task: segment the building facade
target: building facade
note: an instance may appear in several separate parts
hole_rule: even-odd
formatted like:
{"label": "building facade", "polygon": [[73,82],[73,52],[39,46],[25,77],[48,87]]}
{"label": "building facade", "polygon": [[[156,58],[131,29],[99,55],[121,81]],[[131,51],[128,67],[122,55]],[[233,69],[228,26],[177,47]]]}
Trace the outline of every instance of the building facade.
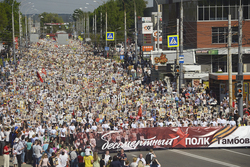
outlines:
{"label": "building facade", "polygon": [[[233,72],[237,72],[238,54],[238,18],[239,0],[182,0],[183,4],[183,37],[184,57],[186,49],[195,49],[196,57],[196,63],[201,65],[201,71],[210,73],[217,72],[220,68],[223,72],[227,72],[227,59],[228,49],[227,45],[228,33],[228,15],[231,14],[232,38],[232,42]],[[181,0],[158,0],[158,3],[162,5],[162,39],[164,50],[171,50],[167,46],[167,35],[172,35],[177,34],[177,18],[180,18],[180,14]],[[242,28],[243,37],[242,40],[243,54],[244,72],[250,71],[250,58],[249,60],[250,52],[250,0],[242,0],[243,17]]]}

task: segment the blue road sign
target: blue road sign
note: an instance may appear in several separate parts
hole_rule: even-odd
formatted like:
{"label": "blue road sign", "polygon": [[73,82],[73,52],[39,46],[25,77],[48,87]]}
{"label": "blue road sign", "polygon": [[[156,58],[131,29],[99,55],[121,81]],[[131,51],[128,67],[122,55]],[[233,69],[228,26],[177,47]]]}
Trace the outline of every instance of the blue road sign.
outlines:
{"label": "blue road sign", "polygon": [[179,39],[178,35],[169,35],[167,36],[168,40],[168,47],[179,47]]}
{"label": "blue road sign", "polygon": [[182,64],[184,63],[184,55],[179,55],[179,63]]}
{"label": "blue road sign", "polygon": [[120,55],[120,60],[123,60],[124,59],[124,55]]}
{"label": "blue road sign", "polygon": [[105,51],[109,51],[109,47],[105,47]]}
{"label": "blue road sign", "polygon": [[114,41],[115,39],[115,37],[114,32],[106,32],[106,40],[109,41]]}

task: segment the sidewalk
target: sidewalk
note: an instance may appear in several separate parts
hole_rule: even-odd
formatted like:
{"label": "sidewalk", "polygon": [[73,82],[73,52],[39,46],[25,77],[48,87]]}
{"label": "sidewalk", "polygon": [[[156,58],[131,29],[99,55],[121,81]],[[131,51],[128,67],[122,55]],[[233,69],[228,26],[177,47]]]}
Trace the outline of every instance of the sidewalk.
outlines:
{"label": "sidewalk", "polygon": [[[0,167],[3,167],[3,163],[4,161],[3,156],[0,156]],[[32,167],[32,165],[28,164],[22,164],[22,167]],[[12,162],[12,157],[10,157],[10,167],[13,167],[14,166]]]}

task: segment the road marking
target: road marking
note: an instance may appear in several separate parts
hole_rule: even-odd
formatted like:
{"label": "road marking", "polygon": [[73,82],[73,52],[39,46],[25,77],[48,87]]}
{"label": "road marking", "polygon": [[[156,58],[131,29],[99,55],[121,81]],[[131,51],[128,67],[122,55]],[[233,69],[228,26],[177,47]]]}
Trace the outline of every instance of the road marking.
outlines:
{"label": "road marking", "polygon": [[170,151],[180,154],[184,155],[198,159],[214,163],[221,165],[222,165],[230,167],[241,167],[236,165],[235,165],[224,162],[209,158],[193,154],[185,152],[178,150],[170,150]]}
{"label": "road marking", "polygon": [[237,154],[241,155],[248,156],[250,157],[250,155],[238,152],[226,149],[221,149],[223,150]]}
{"label": "road marking", "polygon": [[134,154],[130,154],[134,157],[138,157]]}

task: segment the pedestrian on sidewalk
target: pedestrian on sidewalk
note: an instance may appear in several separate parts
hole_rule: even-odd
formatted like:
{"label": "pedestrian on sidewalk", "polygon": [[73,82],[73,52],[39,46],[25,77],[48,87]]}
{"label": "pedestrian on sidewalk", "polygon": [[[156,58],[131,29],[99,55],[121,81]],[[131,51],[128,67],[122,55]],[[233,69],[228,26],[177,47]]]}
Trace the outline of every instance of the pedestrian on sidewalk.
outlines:
{"label": "pedestrian on sidewalk", "polygon": [[9,163],[10,159],[9,153],[11,152],[10,143],[9,143],[5,145],[3,149],[3,153],[4,163],[4,167],[9,167]]}

